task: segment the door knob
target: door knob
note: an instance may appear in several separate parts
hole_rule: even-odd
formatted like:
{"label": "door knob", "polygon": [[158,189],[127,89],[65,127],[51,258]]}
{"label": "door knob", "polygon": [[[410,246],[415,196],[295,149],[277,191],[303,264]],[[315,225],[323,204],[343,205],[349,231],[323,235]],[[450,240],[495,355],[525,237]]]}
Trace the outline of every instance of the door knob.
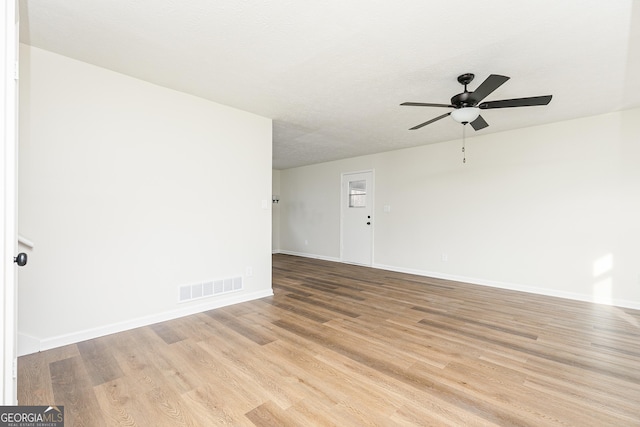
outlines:
{"label": "door knob", "polygon": [[25,253],[20,253],[15,257],[14,258],[14,262],[18,264],[18,266],[23,266],[27,264],[27,254]]}

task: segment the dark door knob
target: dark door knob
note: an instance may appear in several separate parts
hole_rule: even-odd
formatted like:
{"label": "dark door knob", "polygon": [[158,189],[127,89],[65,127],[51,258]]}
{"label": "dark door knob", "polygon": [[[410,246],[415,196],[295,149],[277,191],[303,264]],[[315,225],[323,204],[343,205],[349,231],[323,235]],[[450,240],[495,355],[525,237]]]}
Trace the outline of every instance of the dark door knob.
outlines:
{"label": "dark door knob", "polygon": [[20,253],[15,257],[14,258],[14,262],[18,264],[18,266],[23,266],[27,264],[27,254],[25,253]]}

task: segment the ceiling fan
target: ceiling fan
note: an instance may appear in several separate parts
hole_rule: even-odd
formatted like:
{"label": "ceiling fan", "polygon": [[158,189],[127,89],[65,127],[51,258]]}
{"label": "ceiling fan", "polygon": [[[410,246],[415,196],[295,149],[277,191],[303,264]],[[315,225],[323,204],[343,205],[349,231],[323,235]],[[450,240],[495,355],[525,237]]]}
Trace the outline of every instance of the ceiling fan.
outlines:
{"label": "ceiling fan", "polygon": [[423,103],[413,102],[403,102],[400,106],[419,106],[453,108],[453,111],[442,115],[410,128],[410,130],[415,130],[444,118],[450,115],[456,121],[465,125],[468,123],[477,131],[487,127],[488,123],[480,116],[480,110],[487,109],[505,108],[529,106],[546,105],[551,101],[552,95],[540,96],[481,102],[484,99],[509,79],[509,77],[492,74],[480,84],[480,86],[474,91],[467,91],[467,85],[476,77],[471,73],[466,73],[459,76],[457,79],[460,84],[464,85],[464,92],[458,94],[452,97],[450,104]]}

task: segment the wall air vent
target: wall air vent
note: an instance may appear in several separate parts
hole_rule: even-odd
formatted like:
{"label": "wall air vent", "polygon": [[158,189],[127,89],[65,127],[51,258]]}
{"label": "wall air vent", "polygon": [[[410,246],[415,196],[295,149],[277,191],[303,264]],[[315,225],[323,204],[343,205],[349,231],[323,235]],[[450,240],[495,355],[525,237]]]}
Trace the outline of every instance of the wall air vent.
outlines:
{"label": "wall air vent", "polygon": [[243,289],[243,278],[239,276],[237,277],[233,277],[221,279],[217,279],[205,282],[185,285],[181,285],[179,288],[179,302],[184,302],[213,296],[223,294],[239,291]]}

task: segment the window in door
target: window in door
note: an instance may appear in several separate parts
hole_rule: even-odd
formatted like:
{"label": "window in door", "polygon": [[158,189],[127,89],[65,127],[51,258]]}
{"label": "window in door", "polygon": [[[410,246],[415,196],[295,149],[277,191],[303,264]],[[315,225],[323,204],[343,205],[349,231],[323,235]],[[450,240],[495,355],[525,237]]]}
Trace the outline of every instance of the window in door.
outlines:
{"label": "window in door", "polygon": [[356,181],[349,181],[349,208],[361,208],[366,207],[366,180],[360,180]]}

